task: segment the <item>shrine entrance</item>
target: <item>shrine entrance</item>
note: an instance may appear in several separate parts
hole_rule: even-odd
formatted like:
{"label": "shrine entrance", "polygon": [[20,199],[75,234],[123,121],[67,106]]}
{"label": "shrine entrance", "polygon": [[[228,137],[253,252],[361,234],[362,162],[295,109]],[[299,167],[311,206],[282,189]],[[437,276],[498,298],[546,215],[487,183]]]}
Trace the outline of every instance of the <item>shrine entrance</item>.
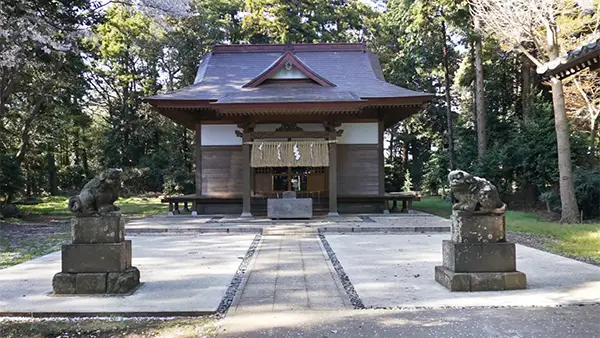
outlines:
{"label": "shrine entrance", "polygon": [[274,197],[286,191],[295,191],[298,196],[304,196],[311,197],[314,195],[325,195],[327,192],[327,167],[262,167],[260,168],[254,168],[254,196]]}

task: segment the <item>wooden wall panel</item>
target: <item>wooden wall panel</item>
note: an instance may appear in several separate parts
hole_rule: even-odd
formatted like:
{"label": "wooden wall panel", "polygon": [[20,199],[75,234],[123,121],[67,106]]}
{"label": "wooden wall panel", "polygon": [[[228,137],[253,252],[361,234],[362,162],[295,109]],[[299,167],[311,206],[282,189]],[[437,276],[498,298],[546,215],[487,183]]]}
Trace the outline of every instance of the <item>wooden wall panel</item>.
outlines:
{"label": "wooden wall panel", "polygon": [[202,194],[208,196],[241,196],[243,191],[242,176],[242,168],[243,163],[242,159],[242,146],[202,146],[202,179],[203,183],[202,190]]}
{"label": "wooden wall panel", "polygon": [[378,195],[380,187],[379,174],[380,167],[379,162],[379,146],[376,144],[353,145],[349,144],[338,144],[337,153],[338,151],[338,182],[337,186],[338,190],[338,195]]}

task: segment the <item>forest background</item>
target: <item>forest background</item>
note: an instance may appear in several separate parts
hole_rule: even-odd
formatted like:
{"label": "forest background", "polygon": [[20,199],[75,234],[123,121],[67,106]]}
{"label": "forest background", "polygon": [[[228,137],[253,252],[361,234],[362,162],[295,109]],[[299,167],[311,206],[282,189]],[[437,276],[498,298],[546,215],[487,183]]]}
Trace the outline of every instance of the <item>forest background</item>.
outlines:
{"label": "forest background", "polygon": [[[192,84],[200,58],[217,43],[265,43],[362,42],[379,56],[386,81],[403,87],[436,94],[426,110],[386,130],[386,191],[415,190],[425,194],[446,194],[448,187],[446,178],[450,167],[466,170],[494,182],[511,208],[540,208],[560,211],[558,156],[550,85],[536,74],[536,65],[495,35],[478,31],[467,1],[431,0],[397,0],[365,2],[345,0],[193,0],[189,3],[166,1],[0,0],[0,205],[26,197],[73,193],[104,167],[122,167],[125,195],[148,193],[173,194],[194,192],[194,168],[193,133],[152,111],[143,98]],[[585,71],[563,81],[569,125],[574,188],[581,216],[586,219],[600,217],[600,173],[597,129],[600,112],[600,73]],[[598,0],[583,5],[579,2],[566,2],[556,19],[560,27],[561,54],[598,36],[600,16]],[[533,55],[540,53],[539,47],[525,42],[520,46]],[[484,82],[476,81],[479,59]],[[483,101],[476,100],[477,89],[483,92]]]}

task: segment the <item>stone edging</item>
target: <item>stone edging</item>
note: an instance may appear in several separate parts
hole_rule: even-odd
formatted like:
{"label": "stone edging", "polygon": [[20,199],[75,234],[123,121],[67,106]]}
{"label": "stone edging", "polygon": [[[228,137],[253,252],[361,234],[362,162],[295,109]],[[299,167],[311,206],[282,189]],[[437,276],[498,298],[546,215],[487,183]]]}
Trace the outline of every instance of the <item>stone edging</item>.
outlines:
{"label": "stone edging", "polygon": [[219,316],[225,315],[232,304],[235,298],[237,291],[241,284],[248,269],[250,263],[257,249],[257,247],[261,239],[261,235],[256,235],[244,257],[241,263],[233,277],[225,294],[220,304],[217,309],[216,314]]}
{"label": "stone edging", "polygon": [[325,237],[325,236],[319,233],[319,237],[327,253],[330,260],[333,265],[349,298],[351,303],[355,309],[364,309],[365,307],[360,297],[357,293],[352,284],[350,280]]}

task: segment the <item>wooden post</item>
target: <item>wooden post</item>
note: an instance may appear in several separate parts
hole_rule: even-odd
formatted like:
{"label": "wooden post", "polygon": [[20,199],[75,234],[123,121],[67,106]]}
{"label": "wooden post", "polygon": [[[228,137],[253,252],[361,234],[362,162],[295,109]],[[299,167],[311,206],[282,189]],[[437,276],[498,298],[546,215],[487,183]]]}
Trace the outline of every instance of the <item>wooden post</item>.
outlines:
{"label": "wooden post", "polygon": [[[201,124],[195,124],[195,155],[196,159],[195,160],[196,164],[195,175],[195,189],[196,197],[200,197],[202,194],[202,153],[201,130]],[[193,201],[192,208],[192,215],[197,215],[199,207],[198,206],[197,201]]]}
{"label": "wooden post", "polygon": [[329,210],[328,217],[335,217],[339,216],[338,210],[337,199],[337,138],[337,133],[334,131],[329,133],[329,140],[332,141],[329,145],[329,183],[328,181],[329,189]]}
{"label": "wooden post", "polygon": [[[378,193],[382,196],[385,195],[385,167],[384,144],[384,135],[385,129],[383,120],[380,120],[378,124],[378,167],[379,189]],[[385,200],[383,206],[383,213],[388,215],[389,211],[389,207],[388,202],[389,201]]]}
{"label": "wooden post", "polygon": [[241,217],[252,217],[251,210],[251,189],[250,182],[251,172],[250,160],[251,162],[250,145],[251,138],[248,131],[244,130],[243,137],[242,136],[243,144],[242,148],[243,166],[243,208],[242,212]]}

